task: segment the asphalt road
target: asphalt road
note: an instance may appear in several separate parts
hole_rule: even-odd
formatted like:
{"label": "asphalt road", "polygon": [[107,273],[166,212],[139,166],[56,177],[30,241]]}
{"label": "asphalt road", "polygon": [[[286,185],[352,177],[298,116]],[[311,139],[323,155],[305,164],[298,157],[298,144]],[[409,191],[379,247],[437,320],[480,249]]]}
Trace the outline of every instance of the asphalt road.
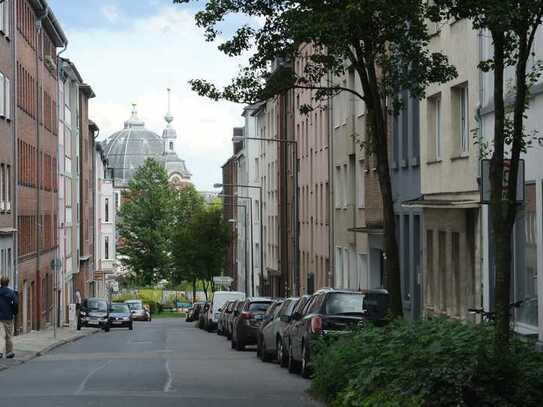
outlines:
{"label": "asphalt road", "polygon": [[137,323],[133,331],[120,329],[105,333],[101,332],[64,346],[22,365],[0,372],[0,405],[18,407],[84,407],[88,406],[157,407],[173,406],[180,407],[221,407],[316,406],[305,394],[310,382],[289,373],[275,364],[263,363],[257,359],[254,351],[238,352],[230,349],[230,344],[225,338],[202,331],[179,319],[167,319]]}

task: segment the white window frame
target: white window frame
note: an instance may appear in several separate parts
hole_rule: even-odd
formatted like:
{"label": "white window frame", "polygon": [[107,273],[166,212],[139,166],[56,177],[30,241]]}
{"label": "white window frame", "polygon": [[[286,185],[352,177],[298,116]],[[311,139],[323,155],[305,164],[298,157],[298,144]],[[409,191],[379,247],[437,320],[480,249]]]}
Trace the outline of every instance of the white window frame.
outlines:
{"label": "white window frame", "polygon": [[6,77],[1,71],[0,74],[0,118],[5,118],[5,112],[6,100],[5,94],[6,96],[5,87],[5,81]]}
{"label": "white window frame", "polygon": [[5,178],[6,180],[5,173],[5,166],[2,162],[2,164],[0,164],[0,212],[4,212],[5,210],[5,192],[4,194],[5,188]]}
{"label": "white window frame", "polygon": [[468,85],[459,87],[458,91],[459,101],[458,100],[459,118],[458,116],[460,150],[462,154],[468,153],[469,149],[469,108]]}

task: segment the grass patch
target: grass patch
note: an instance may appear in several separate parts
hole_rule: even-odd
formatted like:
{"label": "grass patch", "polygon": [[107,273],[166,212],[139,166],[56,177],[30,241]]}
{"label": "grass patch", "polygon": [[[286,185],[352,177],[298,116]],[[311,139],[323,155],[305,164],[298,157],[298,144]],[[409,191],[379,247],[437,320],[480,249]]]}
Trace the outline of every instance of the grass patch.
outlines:
{"label": "grass patch", "polygon": [[178,318],[185,318],[186,316],[186,314],[181,312],[160,312],[162,313],[158,313],[152,314],[152,318],[155,319],[159,319]]}

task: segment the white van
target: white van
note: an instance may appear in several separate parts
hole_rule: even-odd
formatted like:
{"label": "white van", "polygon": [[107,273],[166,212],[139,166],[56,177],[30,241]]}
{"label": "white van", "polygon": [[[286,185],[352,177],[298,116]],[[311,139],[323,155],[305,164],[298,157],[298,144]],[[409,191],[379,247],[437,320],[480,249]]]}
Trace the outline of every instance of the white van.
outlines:
{"label": "white van", "polygon": [[216,328],[220,314],[219,309],[222,309],[223,305],[228,301],[240,300],[244,300],[246,296],[244,292],[234,291],[218,291],[214,293],[211,307],[209,308],[208,325],[208,330],[212,330]]}

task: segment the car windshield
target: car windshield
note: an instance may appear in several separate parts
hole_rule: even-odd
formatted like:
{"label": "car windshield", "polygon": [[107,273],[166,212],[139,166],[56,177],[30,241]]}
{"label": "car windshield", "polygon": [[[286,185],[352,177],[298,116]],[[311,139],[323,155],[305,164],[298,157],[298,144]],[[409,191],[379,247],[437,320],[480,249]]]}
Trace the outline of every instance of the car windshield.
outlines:
{"label": "car windshield", "polygon": [[135,303],[127,303],[128,306],[130,310],[141,310],[142,308],[142,304],[138,302],[133,302]]}
{"label": "car windshield", "polygon": [[326,313],[330,314],[363,313],[363,300],[364,296],[360,294],[356,293],[334,293],[329,296],[326,302]]}
{"label": "car windshield", "polygon": [[128,306],[125,304],[112,304],[111,307],[111,312],[116,313],[128,313],[130,312]]}
{"label": "car windshield", "polygon": [[252,302],[249,306],[249,311],[256,312],[264,312],[268,309],[271,304],[271,302]]}
{"label": "car windshield", "polygon": [[88,300],[87,303],[87,308],[91,311],[95,311],[106,312],[107,310],[107,305],[106,301],[100,300]]}

